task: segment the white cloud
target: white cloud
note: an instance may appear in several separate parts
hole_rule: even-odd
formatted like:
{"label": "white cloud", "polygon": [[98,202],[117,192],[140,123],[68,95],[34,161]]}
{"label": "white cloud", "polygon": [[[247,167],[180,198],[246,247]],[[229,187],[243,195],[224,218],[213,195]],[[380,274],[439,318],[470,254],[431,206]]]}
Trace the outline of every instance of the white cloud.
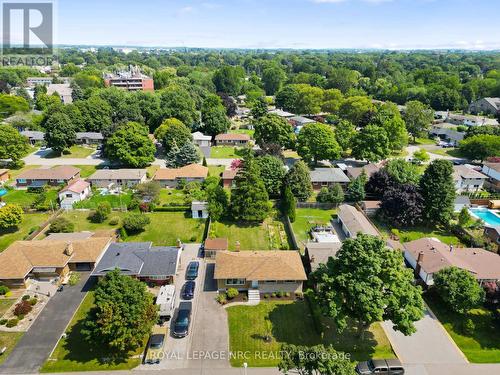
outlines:
{"label": "white cloud", "polygon": [[193,11],[195,9],[191,6],[186,6],[182,8],[180,8],[178,12],[182,14],[187,13],[189,13]]}

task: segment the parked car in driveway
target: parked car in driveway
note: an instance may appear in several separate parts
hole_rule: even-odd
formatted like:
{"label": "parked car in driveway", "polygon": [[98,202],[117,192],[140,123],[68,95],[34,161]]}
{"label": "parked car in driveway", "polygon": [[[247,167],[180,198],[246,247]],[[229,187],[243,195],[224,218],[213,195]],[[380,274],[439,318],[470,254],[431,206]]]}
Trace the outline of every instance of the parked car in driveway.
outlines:
{"label": "parked car in driveway", "polygon": [[358,363],[355,370],[357,374],[364,375],[374,374],[397,375],[404,375],[405,372],[402,363],[397,359],[374,359]]}
{"label": "parked car in driveway", "polygon": [[194,295],[195,287],[195,282],[193,281],[187,281],[184,285],[182,292],[182,299],[186,300],[190,300],[193,299]]}
{"label": "parked car in driveway", "polygon": [[189,263],[186,272],[186,280],[194,280],[197,278],[198,274],[199,266],[199,262],[197,261],[193,261]]}
{"label": "parked car in driveway", "polygon": [[174,327],[172,333],[174,337],[179,338],[185,337],[188,335],[189,331],[190,322],[191,318],[192,304],[191,302],[180,302],[178,312],[174,323]]}
{"label": "parked car in driveway", "polygon": [[146,364],[155,364],[160,363],[163,357],[163,350],[168,329],[166,325],[164,326],[154,326],[153,331],[150,337],[146,354],[145,361]]}

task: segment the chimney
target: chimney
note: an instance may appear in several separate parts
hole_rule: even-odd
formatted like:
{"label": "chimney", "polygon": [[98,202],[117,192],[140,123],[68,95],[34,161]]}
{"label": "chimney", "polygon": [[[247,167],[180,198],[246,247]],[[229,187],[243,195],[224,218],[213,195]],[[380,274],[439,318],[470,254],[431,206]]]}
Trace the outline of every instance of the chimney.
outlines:
{"label": "chimney", "polygon": [[420,252],[419,252],[415,268],[414,273],[415,278],[418,278],[421,269],[421,265],[423,261],[424,257],[424,252],[422,251]]}
{"label": "chimney", "polygon": [[64,251],[64,254],[68,256],[71,256],[72,255],[74,250],[73,247],[72,243],[70,242],[68,242]]}
{"label": "chimney", "polygon": [[240,251],[240,242],[238,241],[236,241],[235,246],[235,251]]}

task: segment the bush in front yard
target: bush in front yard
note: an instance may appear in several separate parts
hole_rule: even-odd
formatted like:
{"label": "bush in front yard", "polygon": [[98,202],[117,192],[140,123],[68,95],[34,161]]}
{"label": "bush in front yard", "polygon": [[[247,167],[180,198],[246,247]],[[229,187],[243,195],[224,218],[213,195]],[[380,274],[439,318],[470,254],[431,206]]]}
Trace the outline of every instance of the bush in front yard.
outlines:
{"label": "bush in front yard", "polygon": [[36,304],[38,301],[36,297],[32,298],[29,300],[29,302],[32,306],[36,305]]}
{"label": "bush in front yard", "polygon": [[0,295],[6,295],[10,290],[7,286],[1,285],[0,286]]}
{"label": "bush in front yard", "polygon": [[21,315],[25,315],[29,313],[32,309],[32,305],[31,304],[28,300],[22,300],[22,301],[16,304],[14,310],[14,315],[15,315],[19,317]]}
{"label": "bush in front yard", "polygon": [[0,319],[0,325],[5,325],[7,323],[7,319]]}
{"label": "bush in front yard", "polygon": [[10,328],[14,327],[18,324],[19,320],[17,318],[13,318],[13,319],[8,320],[6,324],[6,327]]}
{"label": "bush in front yard", "polygon": [[115,226],[113,225],[118,225],[120,221],[119,217],[113,217],[109,220],[109,224]]}
{"label": "bush in front yard", "polygon": [[216,301],[222,305],[226,304],[227,302],[227,298],[225,293],[219,293],[216,298]]}
{"label": "bush in front yard", "polygon": [[238,296],[239,294],[238,290],[235,288],[229,288],[227,291],[227,295],[228,299],[232,299]]}
{"label": "bush in front yard", "polygon": [[23,301],[31,299],[30,298],[30,296],[28,295],[23,295],[22,299]]}
{"label": "bush in front yard", "polygon": [[471,336],[473,335],[476,328],[476,327],[472,319],[468,318],[463,323],[462,329],[464,334],[468,335],[466,336]]}

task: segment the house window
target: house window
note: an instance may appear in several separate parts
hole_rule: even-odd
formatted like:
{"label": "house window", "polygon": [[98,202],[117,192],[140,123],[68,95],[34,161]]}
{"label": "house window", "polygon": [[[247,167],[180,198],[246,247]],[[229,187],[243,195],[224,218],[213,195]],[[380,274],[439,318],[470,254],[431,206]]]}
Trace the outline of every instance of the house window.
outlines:
{"label": "house window", "polygon": [[27,182],[26,179],[18,179],[18,181],[17,179],[18,183],[23,183],[23,184]]}
{"label": "house window", "polygon": [[266,283],[271,284],[275,284],[278,282],[275,280],[266,280]]}
{"label": "house window", "polygon": [[148,276],[150,277],[146,277],[149,278],[151,280],[164,280],[168,279],[168,276]]}
{"label": "house window", "polygon": [[72,194],[66,194],[66,196],[65,194],[66,198],[72,198]]}
{"label": "house window", "polygon": [[226,285],[243,285],[247,282],[246,281],[245,279],[226,279]]}

